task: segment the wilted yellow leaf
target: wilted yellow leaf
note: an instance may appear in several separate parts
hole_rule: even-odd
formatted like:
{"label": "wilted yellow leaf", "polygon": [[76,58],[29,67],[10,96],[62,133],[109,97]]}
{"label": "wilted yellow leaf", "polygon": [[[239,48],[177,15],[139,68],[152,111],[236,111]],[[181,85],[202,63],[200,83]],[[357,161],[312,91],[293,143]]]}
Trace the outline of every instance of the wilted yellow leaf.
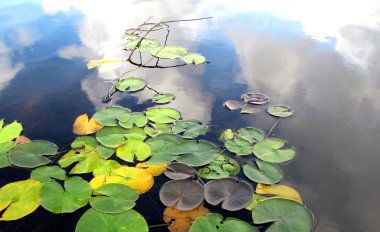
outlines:
{"label": "wilted yellow leaf", "polygon": [[90,69],[96,68],[97,67],[103,64],[110,63],[119,62],[123,62],[123,60],[90,60],[87,64],[87,68]]}
{"label": "wilted yellow leaf", "polygon": [[103,128],[103,126],[97,122],[94,118],[88,119],[88,115],[87,114],[83,114],[79,116],[78,116],[75,121],[73,127],[73,132],[78,135],[85,135],[94,133],[102,128]]}
{"label": "wilted yellow leaf", "polygon": [[144,162],[145,163],[137,163],[135,167],[141,169],[142,169],[148,172],[152,175],[154,176],[158,176],[162,174],[165,170],[167,166],[167,164],[148,164]]}
{"label": "wilted yellow leaf", "polygon": [[270,185],[266,185],[259,183],[256,187],[256,193],[259,194],[266,194],[275,195],[281,198],[284,198],[296,201],[302,204],[302,200],[299,193],[294,189],[288,186],[284,185],[276,185],[278,184]]}
{"label": "wilted yellow leaf", "polygon": [[171,207],[167,207],[164,211],[164,215],[163,218],[166,223],[170,223],[168,227],[168,229],[172,232],[185,232],[189,231],[192,222],[197,218],[201,216],[205,215],[209,213],[209,210],[202,205],[201,205],[196,208],[192,210],[185,211],[181,211],[176,209],[175,206]]}
{"label": "wilted yellow leaf", "polygon": [[26,137],[21,135],[22,136],[18,136],[15,141],[17,144],[24,144],[32,141],[30,139]]}

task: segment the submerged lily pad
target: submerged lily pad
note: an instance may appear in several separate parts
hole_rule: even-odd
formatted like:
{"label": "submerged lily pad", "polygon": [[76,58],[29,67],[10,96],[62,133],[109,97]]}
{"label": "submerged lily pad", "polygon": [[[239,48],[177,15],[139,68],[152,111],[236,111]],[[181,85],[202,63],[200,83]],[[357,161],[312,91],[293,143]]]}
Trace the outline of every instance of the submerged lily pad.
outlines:
{"label": "submerged lily pad", "polygon": [[125,122],[129,120],[131,116],[130,110],[122,107],[115,106],[111,106],[109,107],[104,109],[100,109],[94,114],[93,118],[99,123],[104,126],[117,126],[117,121]]}
{"label": "submerged lily pad", "polygon": [[[15,121],[11,123],[2,128],[1,126],[0,129],[0,144],[2,143],[9,142],[18,137],[23,129],[22,125],[16,121]],[[1,120],[2,124],[1,122],[2,125],[4,121],[2,120]]]}
{"label": "submerged lily pad", "polygon": [[222,215],[213,213],[198,218],[193,222],[189,232],[229,232],[233,231],[244,232],[258,232],[258,230],[254,227],[248,223],[242,220],[236,218],[230,217],[229,217],[224,220]]}
{"label": "submerged lily pad", "polygon": [[158,58],[167,59],[175,59],[180,57],[185,54],[187,54],[187,49],[182,47],[176,46],[159,46],[151,50],[150,51],[151,55],[152,55]]}
{"label": "submerged lily pad", "polygon": [[205,167],[199,170],[198,171],[198,175],[203,178],[210,179],[218,179],[227,177],[231,175],[237,175],[240,171],[240,166],[238,162],[231,158],[225,155],[218,155],[215,159],[214,161],[213,161]]}
{"label": "submerged lily pad", "polygon": [[245,208],[251,201],[253,195],[253,191],[248,183],[239,180],[234,178],[228,177],[229,178],[218,179],[207,182],[205,186],[205,199],[209,204],[213,205],[217,205],[221,203],[222,208],[231,211],[236,211]]}
{"label": "submerged lily pad", "polygon": [[243,139],[239,138],[234,138],[234,140],[229,140],[225,142],[225,147],[230,151],[240,156],[244,155],[248,155],[252,153],[252,148],[251,144],[247,141]]}
{"label": "submerged lily pad", "polygon": [[197,171],[193,168],[187,165],[180,163],[172,163],[170,164],[169,164],[164,172],[165,175],[170,178],[173,179],[177,180],[182,179],[187,179],[193,177],[196,172]]}
{"label": "submerged lily pad", "polygon": [[149,120],[154,122],[157,123],[172,123],[176,121],[181,118],[181,114],[177,111],[173,109],[167,108],[162,108],[152,107],[147,110],[146,115]]}
{"label": "submerged lily pad", "polygon": [[160,199],[162,203],[166,206],[173,206],[175,205],[178,210],[190,210],[195,208],[203,202],[204,198],[204,190],[202,185],[197,182],[190,180],[173,180],[165,183],[162,187],[159,194]]}
{"label": "submerged lily pad", "polygon": [[183,61],[187,64],[194,64],[196,65],[201,64],[205,62],[206,62],[206,58],[200,54],[198,53],[191,53],[187,54],[188,55],[182,57]]}
{"label": "submerged lily pad", "polygon": [[267,231],[276,232],[290,231],[295,232],[310,232],[313,224],[313,216],[309,209],[306,208],[302,205],[294,201],[286,199],[276,198],[272,199],[267,199],[260,202],[253,208],[252,213],[253,220],[255,224],[260,224],[264,223],[273,222],[267,230]]}
{"label": "submerged lily pad", "polygon": [[149,145],[142,141],[134,139],[129,139],[125,144],[117,148],[116,153],[117,156],[123,160],[129,162],[133,163],[134,161],[135,156],[137,160],[142,161],[149,157],[151,153],[151,149]]}
{"label": "submerged lily pad", "polygon": [[142,127],[146,125],[148,123],[148,119],[146,118],[144,114],[140,113],[132,113],[130,119],[124,122],[119,121],[119,125],[124,128],[129,129],[133,127],[135,125],[138,127]]}
{"label": "submerged lily pad", "polygon": [[260,159],[266,161],[266,162],[279,163],[285,162],[291,160],[295,155],[295,151],[293,148],[287,149],[281,149],[285,144],[286,142],[282,140],[276,139],[266,139],[262,141],[261,141],[254,145],[253,150],[254,155]]}
{"label": "submerged lily pad", "polygon": [[288,117],[292,116],[294,112],[287,106],[283,105],[273,105],[275,106],[270,106],[267,111],[268,111],[269,114],[276,117]]}
{"label": "submerged lily pad", "polygon": [[44,183],[52,180],[52,178],[60,180],[64,180],[66,178],[66,174],[64,170],[57,166],[44,166],[33,170],[31,173],[31,174],[30,178],[38,181],[42,183]]}
{"label": "submerged lily pad", "polygon": [[176,97],[171,93],[159,93],[155,94],[155,95],[151,97],[151,99],[154,103],[161,104],[165,104],[170,102]]}
{"label": "submerged lily pad", "polygon": [[262,105],[268,103],[269,100],[268,97],[263,94],[257,93],[246,93],[242,95],[241,99],[245,101],[244,102],[257,105]]}
{"label": "submerged lily pad", "polygon": [[120,80],[115,84],[115,88],[120,91],[124,91],[128,89],[131,92],[133,92],[141,90],[145,88],[146,84],[145,80],[141,78],[133,77],[127,77],[129,78],[124,78]]}
{"label": "submerged lily pad", "polygon": [[206,125],[201,125],[203,124],[199,121],[195,120],[183,120],[185,121],[180,121],[174,124],[174,125],[172,128],[172,132],[175,134],[183,133],[182,137],[185,138],[195,138],[199,136],[200,135],[204,135],[206,134],[208,130],[208,126]]}
{"label": "submerged lily pad", "polygon": [[273,164],[264,161],[258,160],[256,160],[257,168],[255,165],[247,164],[243,166],[243,171],[246,176],[251,180],[258,183],[271,184],[273,184],[277,183],[281,180],[282,176],[282,175],[281,171],[279,167]]}
{"label": "submerged lily pad", "polygon": [[225,102],[224,103],[224,107],[225,105],[228,109],[233,110],[239,109],[243,108],[244,104],[242,102],[234,100],[229,100]]}

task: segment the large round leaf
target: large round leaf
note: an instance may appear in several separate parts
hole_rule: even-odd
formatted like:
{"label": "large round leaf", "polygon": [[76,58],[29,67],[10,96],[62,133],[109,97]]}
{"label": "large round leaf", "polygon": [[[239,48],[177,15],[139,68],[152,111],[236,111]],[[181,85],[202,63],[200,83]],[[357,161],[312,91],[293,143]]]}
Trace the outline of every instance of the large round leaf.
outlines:
{"label": "large round leaf", "polygon": [[124,91],[129,88],[129,91],[138,91],[144,89],[146,85],[146,83],[144,79],[135,77],[129,77],[119,80],[115,85],[116,89],[120,91]]}
{"label": "large round leaf", "polygon": [[64,183],[65,191],[59,183],[52,181],[45,182],[40,192],[40,196],[41,204],[45,209],[49,211],[57,214],[62,213],[71,213],[84,206],[87,205],[92,193],[92,190],[90,186],[86,181],[79,177],[72,177],[66,179]]}
{"label": "large round leaf", "polygon": [[195,166],[195,167],[204,165],[209,163],[212,162],[219,153],[214,145],[210,143],[202,141],[196,142],[198,141],[186,141],[176,146],[173,153],[174,154],[179,156],[179,157],[175,159],[179,162],[186,164],[190,166]]}
{"label": "large round leaf", "polygon": [[103,145],[107,147],[116,148],[125,143],[127,134],[128,134],[128,130],[124,128],[120,127],[104,127],[104,128],[97,132],[96,135],[96,139]]}
{"label": "large round leaf", "polygon": [[206,61],[205,57],[200,54],[196,53],[191,53],[187,54],[188,55],[182,57],[183,61],[187,64],[194,64],[196,65],[201,64],[205,62],[206,62]]}
{"label": "large round leaf", "polygon": [[313,224],[313,216],[311,212],[306,208],[302,205],[294,201],[286,199],[276,198],[267,199],[260,202],[253,208],[252,213],[253,220],[255,224],[260,224],[264,223],[273,222],[273,224],[265,231],[270,232],[281,232],[285,231],[298,232],[310,232]]}
{"label": "large round leaf", "polygon": [[56,179],[63,180],[66,178],[66,174],[64,170],[57,166],[44,166],[33,170],[31,173],[31,174],[30,178],[41,182],[42,183],[48,182],[48,181],[52,180],[52,178]]}
{"label": "large round leaf", "polygon": [[38,194],[40,190],[42,185],[40,182],[33,180],[24,180],[7,184],[0,189],[0,212],[5,210],[0,218],[0,221],[5,221],[16,220],[21,218],[31,213],[37,209],[40,204]]}
{"label": "large round leaf", "polygon": [[140,113],[132,113],[130,119],[124,122],[119,121],[119,125],[124,128],[128,128],[127,129],[131,128],[135,125],[139,127],[143,127],[144,126],[148,123],[148,119],[146,118],[144,114]]}
{"label": "large round leaf", "polygon": [[285,145],[285,141],[277,139],[266,139],[254,145],[253,150],[254,155],[260,159],[268,162],[277,163],[285,162],[292,159],[295,155],[295,150],[291,148],[292,149],[280,149]]}
{"label": "large round leaf", "polygon": [[90,203],[91,206],[98,211],[106,213],[121,213],[126,211],[134,207],[136,201],[139,197],[139,193],[135,190],[125,185],[121,184],[108,184],[102,186],[95,191],[95,194],[100,195],[95,197],[91,198]]}
{"label": "large round leaf", "polygon": [[196,172],[197,171],[193,168],[187,165],[180,163],[172,163],[170,164],[169,164],[164,172],[164,174],[168,177],[172,179],[178,180],[179,179],[186,179],[194,176]]}
{"label": "large round leaf", "polygon": [[240,171],[240,166],[238,162],[231,158],[227,156],[223,155],[218,155],[215,159],[214,161],[213,161],[205,167],[201,169],[198,171],[198,175],[203,178],[210,179],[218,179],[227,177],[231,175],[237,175]]}
{"label": "large round leaf", "polygon": [[243,171],[246,176],[251,180],[258,183],[269,184],[273,184],[277,183],[281,180],[282,176],[282,174],[280,168],[273,164],[264,161],[258,160],[256,160],[257,168],[256,166],[251,164],[247,164],[243,166]]}
{"label": "large round leaf", "polygon": [[245,128],[241,129],[237,132],[239,133],[239,137],[248,141],[251,143],[258,142],[258,141],[262,141],[264,138],[264,132],[258,129],[250,127]]}
{"label": "large round leaf", "polygon": [[52,143],[45,141],[33,141],[28,143],[16,145],[8,154],[9,160],[13,165],[20,167],[32,168],[44,165],[52,162],[44,156],[49,156],[56,155],[58,151],[57,146]]}
{"label": "large round leaf", "polygon": [[148,140],[147,142],[150,146],[152,151],[152,157],[148,160],[147,164],[166,164],[172,162],[179,156],[173,155],[173,153],[177,146],[183,142],[182,138],[176,135],[172,134],[163,133],[153,138]]}
{"label": "large round leaf", "polygon": [[135,158],[135,156],[137,160],[142,161],[149,157],[151,153],[151,149],[149,145],[146,143],[142,141],[134,139],[130,139],[123,145],[117,148],[116,153],[117,156],[123,160],[129,162],[133,163]]}
{"label": "large round leaf", "polygon": [[161,201],[164,205],[168,206],[172,206],[176,205],[177,210],[190,210],[195,208],[203,202],[204,198],[204,189],[202,185],[197,182],[190,180],[173,180],[164,184],[161,189],[159,195]]}
{"label": "large round leaf", "polygon": [[147,118],[152,121],[156,123],[171,123],[177,121],[181,116],[179,112],[173,109],[167,108],[162,108],[152,107],[154,108],[149,108],[147,112],[146,113]]}
{"label": "large round leaf", "polygon": [[273,116],[278,117],[289,117],[293,115],[293,111],[287,106],[283,105],[273,105],[275,106],[270,106],[268,109],[268,113]]}
{"label": "large round leaf", "polygon": [[252,201],[253,191],[248,183],[230,177],[226,178],[209,181],[205,186],[205,197],[206,201],[212,205],[217,205],[221,203],[222,208],[231,211],[236,211],[244,208]]}
{"label": "large round leaf", "polygon": [[247,140],[239,138],[234,138],[234,140],[229,140],[225,142],[225,147],[230,151],[238,155],[248,155],[252,153],[252,148],[251,144]]}
{"label": "large round leaf", "polygon": [[148,227],[147,223],[142,215],[132,209],[122,213],[118,214],[112,214],[102,213],[97,211],[93,209],[88,209],[82,216],[79,220],[76,226],[75,232],[93,232],[97,231],[106,232],[148,232]]}
{"label": "large round leaf", "polygon": [[219,214],[208,214],[208,215],[197,218],[193,223],[189,231],[190,232],[229,232],[233,231],[242,232],[257,232],[258,230],[254,227],[246,222],[236,218],[229,217],[224,220],[223,221],[223,216]]}
{"label": "large round leaf", "polygon": [[100,109],[94,114],[93,118],[99,123],[104,126],[115,126],[117,125],[117,121],[125,122],[129,120],[131,116],[130,110],[122,107],[115,106],[111,106],[109,107],[104,109]]}
{"label": "large round leaf", "polygon": [[173,59],[181,57],[181,55],[185,54],[187,53],[187,49],[177,46],[158,46],[150,51],[150,53],[154,56],[158,58],[169,59]]}
{"label": "large round leaf", "polygon": [[202,123],[196,120],[183,120],[185,121],[180,121],[175,124],[172,128],[172,132],[175,134],[183,133],[182,137],[185,138],[195,138],[199,136],[200,135],[204,135],[207,133],[208,127],[207,125],[202,125]]}
{"label": "large round leaf", "polygon": [[6,167],[11,165],[11,163],[9,161],[7,153],[17,144],[14,142],[6,142],[4,143],[0,143],[0,168]]}
{"label": "large round leaf", "polygon": [[[7,125],[3,128],[0,127],[0,143],[3,143],[8,142],[18,137],[23,129],[22,125],[16,121],[12,122],[12,123]],[[1,126],[2,126],[4,122],[2,119],[1,122]]]}

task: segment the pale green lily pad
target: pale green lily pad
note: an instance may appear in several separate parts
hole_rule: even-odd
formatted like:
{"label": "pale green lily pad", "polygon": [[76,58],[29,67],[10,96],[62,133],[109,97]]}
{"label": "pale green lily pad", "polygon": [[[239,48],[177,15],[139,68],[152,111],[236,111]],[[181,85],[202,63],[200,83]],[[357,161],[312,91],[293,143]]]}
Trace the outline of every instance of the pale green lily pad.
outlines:
{"label": "pale green lily pad", "polygon": [[169,59],[175,59],[180,57],[185,54],[187,54],[187,49],[182,47],[176,46],[159,46],[149,51],[154,56],[158,58]]}
{"label": "pale green lily pad", "polygon": [[[2,143],[9,142],[18,137],[23,129],[22,125],[16,121],[15,121],[11,123],[2,128],[0,126],[0,144]],[[2,119],[2,124],[3,126],[4,122]]]}
{"label": "pale green lily pad", "polygon": [[269,114],[276,117],[288,117],[292,116],[294,112],[287,106],[283,105],[273,105],[275,106],[270,106],[267,111],[268,111]]}
{"label": "pale green lily pad", "polygon": [[71,147],[74,149],[80,149],[91,150],[96,148],[99,144],[95,138],[91,136],[80,136],[82,137],[78,137],[71,143]]}
{"label": "pale green lily pad", "polygon": [[109,214],[100,212],[93,209],[89,209],[82,215],[78,222],[76,226],[75,232],[92,232],[96,231],[107,232],[148,232],[149,228],[147,223],[142,215],[132,209],[119,214]]}
{"label": "pale green lily pad", "polygon": [[99,109],[93,116],[97,122],[104,126],[115,126],[117,125],[117,121],[125,122],[129,120],[131,116],[130,110],[122,107],[115,106],[111,106],[105,109]]}
{"label": "pale green lily pad", "polygon": [[[136,48],[136,46],[140,51],[148,51],[155,48],[160,45],[157,39],[151,39],[143,38],[145,39],[138,38],[134,38],[136,39],[131,40],[126,43],[125,48],[131,50],[135,49]],[[137,46],[137,44],[140,42],[140,44],[138,47]],[[141,40],[141,43],[140,41]]]}
{"label": "pale green lily pad", "polygon": [[155,95],[151,97],[151,99],[154,103],[161,104],[165,104],[170,102],[175,98],[174,94],[170,93],[159,93],[155,94]]}
{"label": "pale green lily pad", "polygon": [[16,145],[13,149],[8,152],[8,157],[10,162],[15,166],[29,168],[33,168],[47,164],[51,162],[46,156],[52,156],[58,154],[58,149],[56,145],[52,143],[45,141],[33,141],[28,143]]}
{"label": "pale green lily pad", "polygon": [[206,58],[200,54],[198,53],[190,53],[182,57],[183,61],[187,64],[194,64],[196,65],[201,64],[205,62],[206,62]]}
{"label": "pale green lily pad", "polygon": [[175,160],[178,156],[179,155],[173,155],[174,151],[178,145],[182,143],[183,139],[182,138],[178,136],[173,134],[163,133],[164,134],[160,134],[153,138],[148,140],[147,142],[150,146],[152,151],[152,157],[148,160],[147,164],[166,164],[171,162]]}
{"label": "pale green lily pad", "polygon": [[129,129],[133,127],[135,125],[138,127],[142,127],[146,125],[148,122],[148,120],[144,114],[140,113],[132,113],[130,119],[124,122],[119,121],[119,125],[124,128]]}
{"label": "pale green lily pad", "polygon": [[129,162],[133,163],[135,158],[135,156],[137,160],[142,161],[149,157],[151,153],[151,149],[149,145],[146,143],[142,141],[134,139],[130,139],[123,145],[117,148],[116,153],[117,156],[123,160]]}
{"label": "pale green lily pad", "polygon": [[124,91],[128,89],[131,92],[133,92],[141,90],[145,88],[146,84],[145,80],[141,78],[133,77],[127,77],[129,78],[124,78],[118,81],[115,85],[116,89],[120,91]]}
{"label": "pale green lily pad", "polygon": [[243,171],[246,176],[251,180],[257,183],[269,184],[273,184],[277,183],[281,180],[282,176],[282,173],[280,169],[277,165],[269,163],[264,161],[258,160],[256,160],[257,167],[251,164],[247,164],[243,166]]}
{"label": "pale green lily pad", "polygon": [[139,193],[135,190],[125,185],[121,184],[106,184],[98,188],[94,193],[101,196],[92,197],[90,201],[91,207],[100,212],[114,214],[121,213],[133,208],[137,199],[139,198]]}
{"label": "pale green lily pad", "polygon": [[103,160],[98,154],[95,149],[94,150],[87,152],[83,151],[78,153],[76,151],[72,150],[71,150],[62,157],[58,162],[61,167],[67,167],[72,164],[77,162],[77,164],[71,169],[70,174],[80,174],[92,172],[97,166],[99,161]]}
{"label": "pale green lily pad", "polygon": [[238,138],[234,138],[234,140],[229,140],[225,142],[225,146],[229,151],[241,156],[242,155],[248,155],[252,153],[252,148],[251,143],[243,139]]}
{"label": "pale green lily pad", "polygon": [[234,137],[234,133],[231,129],[227,129],[223,131],[219,138],[220,141],[224,142],[228,140],[230,140]]}
{"label": "pale green lily pad", "polygon": [[258,232],[258,230],[254,227],[248,223],[242,220],[236,218],[230,217],[229,217],[224,220],[223,219],[223,215],[211,213],[213,214],[208,214],[205,216],[198,217],[192,224],[190,229],[189,232],[229,232],[233,231],[242,232]]}
{"label": "pale green lily pad", "polygon": [[208,179],[218,179],[230,176],[231,175],[237,175],[240,171],[240,166],[238,162],[231,158],[225,155],[218,155],[215,159],[215,160],[210,163],[205,167],[198,170],[198,176]]}
{"label": "pale green lily pad", "polygon": [[181,116],[179,112],[173,109],[167,108],[162,108],[152,107],[154,108],[149,108],[146,113],[147,118],[151,121],[155,122],[156,123],[172,123],[176,121],[181,118]]}
{"label": "pale green lily pad", "polygon": [[255,208],[258,203],[268,198],[262,195],[256,194],[255,193],[250,204],[248,206],[247,205],[245,209],[252,211],[253,209],[254,208]]}
{"label": "pale green lily pad", "polygon": [[265,161],[267,162],[276,163],[280,163],[285,162],[290,160],[294,157],[296,152],[293,148],[287,149],[281,149],[285,144],[286,142],[282,140],[276,139],[266,139],[254,145],[253,150],[254,155],[260,159]]}
{"label": "pale green lily pad", "polygon": [[66,177],[66,173],[64,170],[57,166],[44,166],[34,169],[31,173],[31,174],[30,178],[38,181],[42,183],[44,183],[52,180],[52,178],[60,180],[64,180]]}
{"label": "pale green lily pad", "polygon": [[262,141],[263,140],[265,136],[263,131],[255,128],[249,127],[241,129],[238,131],[238,135],[239,137],[248,141],[251,143],[256,143],[254,142]]}
{"label": "pale green lily pad", "polygon": [[86,181],[79,177],[73,177],[65,179],[64,185],[65,189],[58,183],[54,181],[45,182],[39,194],[40,196],[41,205],[47,210],[54,213],[58,214],[63,213],[71,213],[84,206],[87,205],[92,193],[92,190],[90,186]]}
{"label": "pale green lily pad", "polygon": [[145,126],[144,128],[144,132],[148,135],[152,137],[154,137],[160,134],[167,133],[171,133],[172,131],[171,127],[167,124],[161,123],[151,123],[151,126]]}
{"label": "pale green lily pad", "polygon": [[105,127],[100,130],[96,133],[96,139],[103,145],[107,147],[116,148],[122,145],[126,142],[126,136],[128,133],[128,129],[126,129],[118,126],[116,127]]}
{"label": "pale green lily pad", "polygon": [[100,160],[97,165],[95,169],[93,171],[93,175],[95,176],[104,175],[108,176],[112,175],[112,170],[116,169],[122,166],[116,161],[114,160]]}
{"label": "pale green lily pad", "polygon": [[199,136],[200,135],[204,135],[206,134],[208,130],[208,126],[207,125],[203,125],[200,121],[194,120],[183,120],[185,121],[180,121],[174,124],[172,128],[172,132],[175,134],[183,133],[182,136],[184,138],[195,138]]}
{"label": "pale green lily pad", "polygon": [[260,224],[264,223],[273,222],[267,231],[274,232],[281,232],[285,231],[298,232],[307,232],[311,231],[313,223],[313,216],[309,209],[306,208],[302,205],[292,200],[285,199],[281,198],[271,198],[261,201],[253,208],[252,213],[253,220],[255,224]]}
{"label": "pale green lily pad", "polygon": [[10,166],[11,164],[8,158],[7,152],[8,152],[17,144],[14,142],[5,142],[0,144],[0,168],[2,168]]}

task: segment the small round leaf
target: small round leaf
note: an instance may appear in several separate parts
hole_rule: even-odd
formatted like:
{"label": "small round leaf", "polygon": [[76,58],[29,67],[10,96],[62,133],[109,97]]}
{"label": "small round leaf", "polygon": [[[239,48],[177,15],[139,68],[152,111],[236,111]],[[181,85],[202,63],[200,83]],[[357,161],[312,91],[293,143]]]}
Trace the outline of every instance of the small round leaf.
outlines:
{"label": "small round leaf", "polygon": [[283,117],[288,117],[292,116],[294,112],[287,106],[283,105],[273,105],[275,106],[270,106],[267,111],[268,111],[269,114],[276,117],[280,117],[285,118]]}

